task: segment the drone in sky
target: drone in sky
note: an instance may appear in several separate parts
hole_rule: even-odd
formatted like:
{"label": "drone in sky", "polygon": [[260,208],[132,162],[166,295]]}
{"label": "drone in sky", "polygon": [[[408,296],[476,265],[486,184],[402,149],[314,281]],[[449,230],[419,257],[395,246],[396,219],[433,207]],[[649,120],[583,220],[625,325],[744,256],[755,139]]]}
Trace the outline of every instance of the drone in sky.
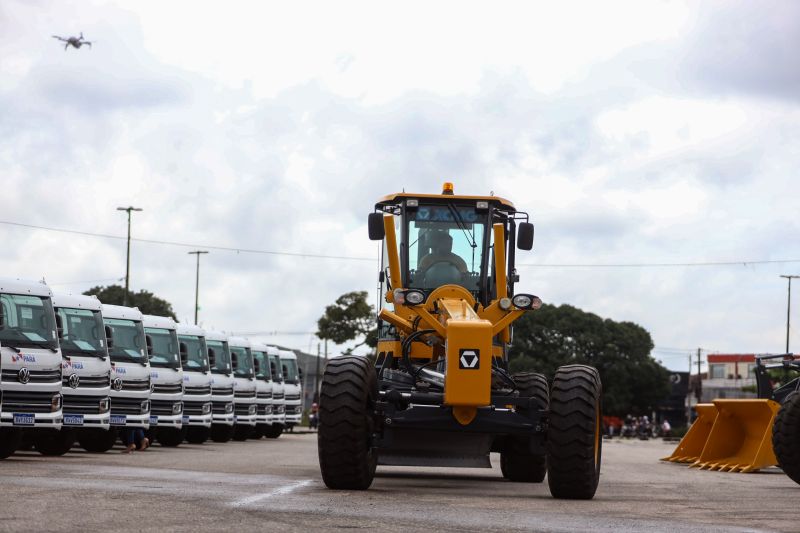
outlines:
{"label": "drone in sky", "polygon": [[78,50],[82,45],[88,45],[91,49],[92,42],[85,40],[81,31],[79,38],[73,36],[66,38],[62,37],[53,35],[52,37],[66,43],[64,49],[65,51],[71,46]]}

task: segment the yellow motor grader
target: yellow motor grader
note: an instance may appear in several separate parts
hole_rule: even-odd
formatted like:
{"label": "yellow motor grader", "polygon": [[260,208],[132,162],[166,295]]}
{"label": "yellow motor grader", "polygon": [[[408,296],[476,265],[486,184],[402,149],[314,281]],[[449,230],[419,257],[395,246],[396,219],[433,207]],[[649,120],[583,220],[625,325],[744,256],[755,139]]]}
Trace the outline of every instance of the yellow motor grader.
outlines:
{"label": "yellow motor grader", "polygon": [[546,474],[551,494],[556,498],[589,499],[594,496],[599,480],[601,457],[601,383],[597,369],[579,364],[560,367],[551,381],[539,373],[508,373],[508,354],[514,320],[542,306],[539,297],[514,291],[519,278],[515,265],[516,249],[531,250],[534,230],[526,213],[517,210],[511,202],[496,196],[455,196],[452,184],[446,183],[441,194],[394,193],[379,200],[368,220],[369,238],[383,243],[380,283],[379,342],[374,366],[367,358],[354,356],[336,357],[327,364],[321,385],[318,448],[322,478],[330,489],[363,490],[371,485],[378,465],[466,467],[491,467],[490,452],[500,452],[502,476],[516,482],[542,482]]}

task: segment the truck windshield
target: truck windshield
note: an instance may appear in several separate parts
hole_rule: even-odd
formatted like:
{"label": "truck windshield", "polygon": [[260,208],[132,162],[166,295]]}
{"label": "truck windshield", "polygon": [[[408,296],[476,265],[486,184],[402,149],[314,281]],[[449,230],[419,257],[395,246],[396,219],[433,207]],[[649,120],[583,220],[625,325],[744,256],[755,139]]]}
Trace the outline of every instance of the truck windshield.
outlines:
{"label": "truck windshield", "polygon": [[254,377],[252,356],[248,348],[240,347],[232,347],[230,348],[232,356],[236,358],[237,364],[234,374],[237,377],[245,377],[249,378]]}
{"label": "truck windshield", "polygon": [[280,355],[270,355],[270,368],[272,376],[273,381],[281,383],[283,382],[283,377],[282,373]]}
{"label": "truck windshield", "polygon": [[151,366],[172,368],[175,369],[180,368],[180,357],[176,332],[172,330],[160,328],[145,328],[145,333],[150,337],[152,345],[152,353],[149,355]]}
{"label": "truck windshield", "polygon": [[207,347],[202,336],[180,335],[178,340],[186,345],[188,353],[188,360],[184,366],[184,370],[205,372],[209,371]]}
{"label": "truck windshield", "polygon": [[67,356],[90,356],[104,358],[108,355],[105,345],[105,332],[101,312],[86,309],[72,308],[56,308],[56,313],[60,317],[62,332],[60,340],[62,355]]}
{"label": "truck windshield", "polygon": [[215,363],[211,370],[212,373],[223,374],[231,374],[231,356],[227,341],[206,340],[206,343],[209,351],[213,351],[215,358]]}
{"label": "truck windshield", "polygon": [[256,373],[256,378],[265,381],[269,381],[270,379],[268,356],[266,352],[253,350],[255,351],[252,351],[254,362],[257,362],[258,371]]}
{"label": "truck windshield", "polygon": [[283,376],[285,381],[291,383],[299,383],[299,378],[297,368],[297,361],[293,359],[287,359],[283,358],[285,359],[281,359]]}
{"label": "truck windshield", "polygon": [[40,347],[54,350],[58,348],[55,320],[52,304],[50,298],[27,295],[0,294],[0,306],[2,310],[0,317],[0,344],[7,346],[20,347]]}
{"label": "truck windshield", "polygon": [[474,207],[443,205],[421,205],[417,210],[408,212],[408,242],[407,267],[409,287],[429,290],[447,284],[458,284],[475,293],[480,289],[483,244],[487,215],[477,212]]}
{"label": "truck windshield", "polygon": [[112,362],[130,362],[145,363],[147,359],[145,347],[145,338],[142,323],[138,321],[134,321],[125,319],[118,319],[104,318],[104,324],[112,328],[112,334],[113,344],[109,351]]}

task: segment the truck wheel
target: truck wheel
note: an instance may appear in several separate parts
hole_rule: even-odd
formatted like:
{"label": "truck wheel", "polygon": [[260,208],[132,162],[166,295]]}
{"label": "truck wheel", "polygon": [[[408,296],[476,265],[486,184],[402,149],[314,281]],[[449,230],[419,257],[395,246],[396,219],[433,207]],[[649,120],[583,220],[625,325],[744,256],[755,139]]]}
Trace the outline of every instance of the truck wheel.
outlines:
{"label": "truck wheel", "polygon": [[283,429],[283,425],[279,424],[273,424],[264,428],[264,437],[272,439],[276,439],[282,435]]}
{"label": "truck wheel", "polygon": [[83,431],[78,437],[78,441],[81,447],[85,450],[92,453],[105,453],[113,447],[117,439],[117,429],[111,429],[107,430],[92,429]]}
{"label": "truck wheel", "polygon": [[794,392],[786,397],[775,419],[772,437],[773,449],[779,465],[792,480],[800,485],[800,393]]}
{"label": "truck wheel", "polygon": [[253,429],[253,430],[250,437],[251,439],[258,440],[264,437],[265,424],[257,424]]}
{"label": "truck wheel", "polygon": [[63,455],[69,451],[75,442],[75,435],[73,430],[69,429],[64,429],[57,431],[45,431],[37,432],[34,438],[34,445],[39,453],[46,456],[59,456]]}
{"label": "truck wheel", "polygon": [[212,441],[217,442],[224,443],[230,441],[233,435],[233,426],[224,424],[212,424],[210,436]]}
{"label": "truck wheel", "polygon": [[5,459],[11,456],[18,448],[22,440],[22,431],[17,428],[0,428],[0,459]]}
{"label": "truck wheel", "polygon": [[233,431],[233,440],[238,441],[244,441],[248,439],[253,431],[253,427],[247,425],[235,424]]}
{"label": "truck wheel", "polygon": [[177,447],[183,442],[185,434],[185,430],[172,428],[158,428],[156,435],[156,439],[162,447]]}
{"label": "truck wheel", "polygon": [[202,444],[209,439],[211,431],[211,427],[199,426],[189,426],[186,433],[186,442],[193,444]]}
{"label": "truck wheel", "polygon": [[595,368],[583,365],[567,365],[559,368],[555,375],[550,396],[550,411],[547,448],[548,454],[548,484],[553,497],[565,499],[590,499],[594,496],[599,482],[602,440],[601,435],[602,415],[601,404],[602,388],[599,374]]}
{"label": "truck wheel", "polygon": [[[547,468],[546,454],[535,455],[530,452],[530,437],[508,437],[501,453],[501,469],[503,476],[511,481],[540,483],[544,480]],[[525,372],[511,376],[517,385],[520,397],[528,397],[532,399],[534,409],[545,411],[548,407],[548,383],[545,376],[537,373]],[[528,409],[519,408],[520,414],[527,414]]]}
{"label": "truck wheel", "polygon": [[375,371],[365,357],[348,356],[334,358],[328,362],[322,380],[320,396],[320,422],[318,436],[318,453],[323,481],[329,489],[365,490],[372,484],[377,464],[377,454],[371,443],[374,425],[374,403],[377,397],[377,381]]}

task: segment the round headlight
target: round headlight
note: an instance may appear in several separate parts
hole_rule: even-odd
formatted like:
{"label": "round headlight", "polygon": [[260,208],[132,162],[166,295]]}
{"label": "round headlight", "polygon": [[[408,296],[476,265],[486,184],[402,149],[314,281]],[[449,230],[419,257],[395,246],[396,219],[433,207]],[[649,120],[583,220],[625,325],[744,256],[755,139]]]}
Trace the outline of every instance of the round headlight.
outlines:
{"label": "round headlight", "polygon": [[529,309],[532,303],[532,298],[530,295],[522,294],[518,294],[513,297],[512,302],[515,306],[522,309]]}
{"label": "round headlight", "polygon": [[173,404],[172,411],[173,415],[176,415],[181,413],[183,409],[182,402],[177,402]]}
{"label": "round headlight", "polygon": [[408,304],[415,305],[419,305],[425,301],[425,296],[424,292],[416,290],[410,290],[405,293],[405,299]]}
{"label": "round headlight", "polygon": [[141,402],[141,413],[144,414],[149,412],[150,410],[150,402],[149,400],[145,400]]}
{"label": "round headlight", "polygon": [[204,414],[208,414],[212,412],[212,404],[210,403],[204,403],[202,407],[202,413]]}
{"label": "round headlight", "polygon": [[509,310],[512,304],[512,302],[510,298],[504,297],[506,298],[501,298],[498,303],[498,305],[500,309],[505,311]]}

